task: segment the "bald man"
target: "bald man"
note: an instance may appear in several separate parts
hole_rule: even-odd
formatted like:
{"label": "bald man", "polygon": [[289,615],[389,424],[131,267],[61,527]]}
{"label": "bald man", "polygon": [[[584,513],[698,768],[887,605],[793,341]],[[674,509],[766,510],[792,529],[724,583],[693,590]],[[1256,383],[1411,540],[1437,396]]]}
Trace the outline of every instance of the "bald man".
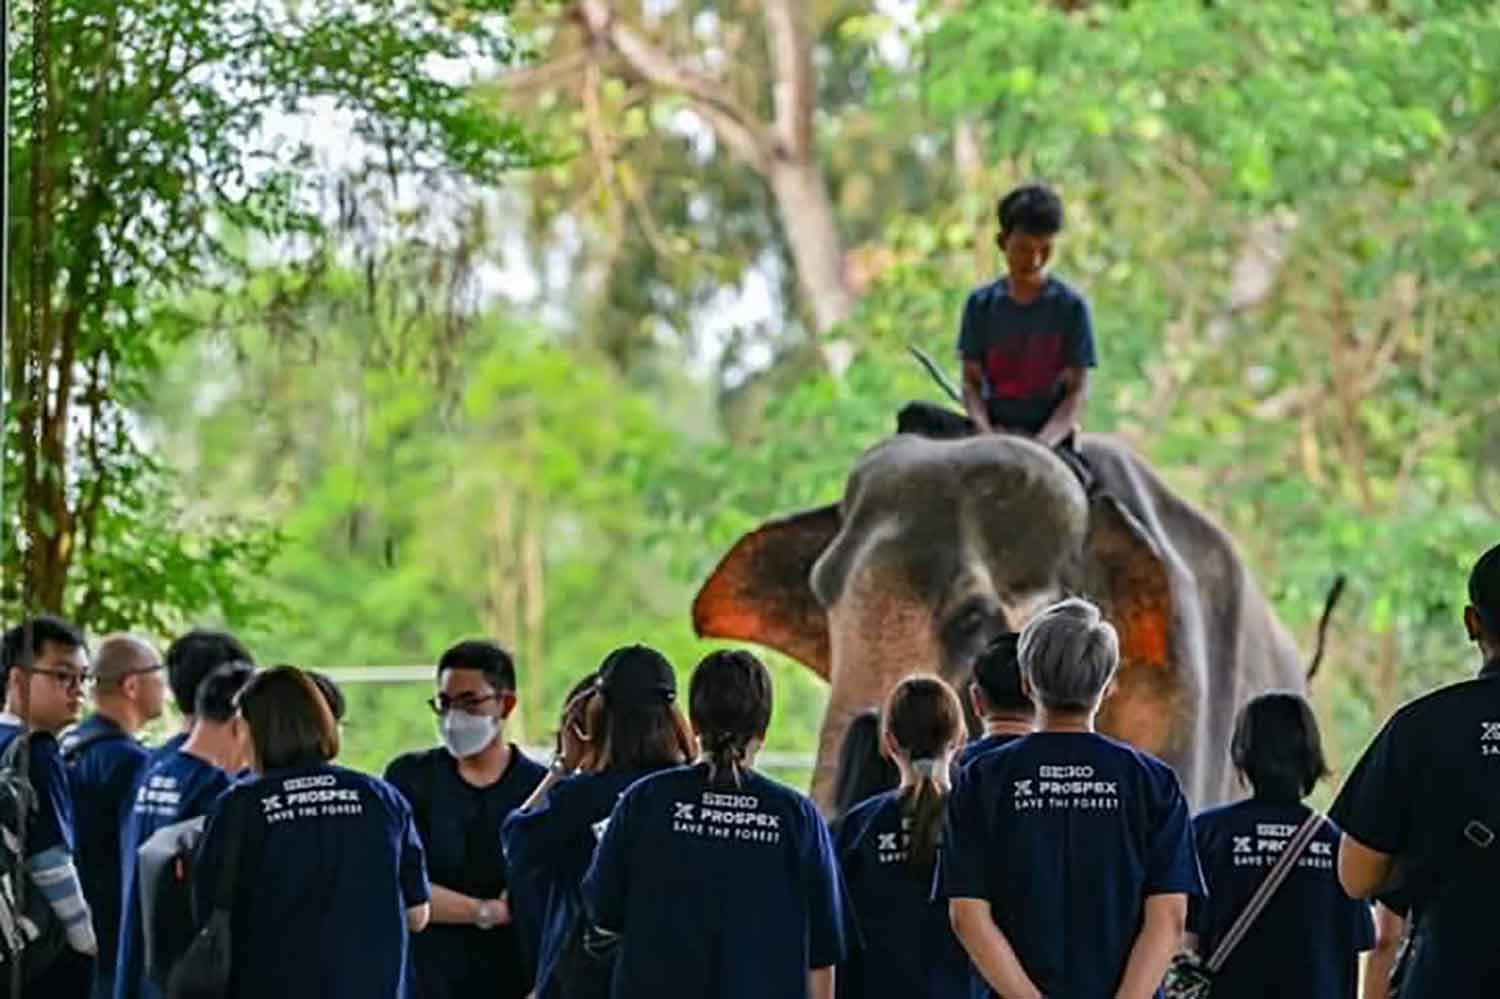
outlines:
{"label": "bald man", "polygon": [[74,800],[76,853],[84,893],[92,912],[99,950],[90,997],[108,997],[112,994],[121,908],[120,828],[122,812],[128,807],[137,778],[144,768],[149,752],[134,737],[145,723],[162,715],[167,691],[161,658],[152,644],[134,635],[116,634],[104,638],[96,649],[93,666],[95,712],[62,739],[63,755],[69,767]]}

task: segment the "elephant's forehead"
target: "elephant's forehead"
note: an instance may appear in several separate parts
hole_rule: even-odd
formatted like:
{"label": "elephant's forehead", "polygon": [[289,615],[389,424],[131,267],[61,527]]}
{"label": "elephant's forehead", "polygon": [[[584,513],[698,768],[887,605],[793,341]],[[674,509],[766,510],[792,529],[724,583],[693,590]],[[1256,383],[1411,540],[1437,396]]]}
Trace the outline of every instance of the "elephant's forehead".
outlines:
{"label": "elephant's forehead", "polygon": [[1064,562],[1080,551],[1087,522],[1085,495],[1072,474],[1056,456],[1027,440],[993,436],[956,441],[933,441],[917,438],[898,438],[869,452],[851,474],[842,505],[843,527],[821,562],[814,586],[824,600],[841,592],[851,575],[874,569],[896,569],[926,599],[938,599],[964,576],[977,573],[991,580],[996,588],[1041,586],[1056,576]]}

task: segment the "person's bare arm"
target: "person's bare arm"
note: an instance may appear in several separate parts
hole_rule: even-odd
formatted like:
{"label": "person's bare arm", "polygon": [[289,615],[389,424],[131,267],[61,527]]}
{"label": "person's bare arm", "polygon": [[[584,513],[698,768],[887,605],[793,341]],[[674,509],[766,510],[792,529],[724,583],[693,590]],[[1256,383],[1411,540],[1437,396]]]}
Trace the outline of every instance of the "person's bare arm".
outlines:
{"label": "person's bare arm", "polygon": [[810,969],[808,976],[808,993],[809,999],[833,999],[835,992],[835,969],[832,965],[824,968]]}
{"label": "person's bare arm", "polygon": [[434,883],[431,886],[431,922],[438,924],[463,925],[477,925],[481,905],[488,901],[495,908],[496,913],[493,925],[507,925],[511,919],[509,908],[504,899],[479,899]]}
{"label": "person's bare arm", "polygon": [[1369,847],[1345,833],[1340,840],[1338,856],[1338,878],[1347,895],[1352,898],[1361,899],[1370,898],[1387,885],[1394,867],[1394,857]]}
{"label": "person's bare arm", "polygon": [[1375,932],[1375,943],[1366,960],[1362,993],[1362,999],[1387,999],[1391,972],[1394,966],[1400,943],[1405,931],[1405,918],[1377,901],[1374,914]]}
{"label": "person's bare arm", "polygon": [[1089,370],[1081,367],[1071,367],[1066,369],[1061,377],[1065,392],[1063,397],[1050,418],[1038,433],[1036,439],[1048,447],[1054,447],[1079,427],[1083,410],[1089,391]]}
{"label": "person's bare arm", "polygon": [[1145,901],[1143,923],[1131,951],[1124,975],[1116,993],[1116,999],[1151,999],[1161,985],[1171,961],[1181,945],[1187,915],[1188,903],[1186,894],[1173,893],[1148,896]]}
{"label": "person's bare arm", "polygon": [[1010,943],[991,917],[989,901],[981,899],[955,898],[949,901],[950,921],[955,933],[975,966],[991,988],[1007,999],[1041,999],[1042,994],[1025,970]]}
{"label": "person's bare arm", "polygon": [[984,433],[994,432],[983,397],[984,374],[981,362],[972,360],[963,360],[963,401],[966,414],[979,432]]}

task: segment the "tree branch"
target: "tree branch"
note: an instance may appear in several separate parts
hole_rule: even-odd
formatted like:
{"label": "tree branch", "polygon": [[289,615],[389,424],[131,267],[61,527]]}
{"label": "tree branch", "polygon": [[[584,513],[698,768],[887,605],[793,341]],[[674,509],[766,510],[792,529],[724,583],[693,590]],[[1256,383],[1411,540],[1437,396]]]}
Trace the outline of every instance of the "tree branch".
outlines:
{"label": "tree branch", "polygon": [[775,76],[772,86],[775,111],[775,130],[782,154],[792,159],[803,160],[811,156],[813,141],[813,111],[816,96],[814,70],[804,17],[807,4],[795,0],[763,0],[763,12],[768,34],[771,61]]}
{"label": "tree branch", "polygon": [[629,25],[620,20],[607,0],[581,0],[573,7],[573,15],[594,42],[606,45],[618,55],[632,72],[656,87],[685,95],[735,155],[758,172],[767,170],[771,143],[764,123],[725,94],[719,83],[684,67],[667,52],[651,43]]}

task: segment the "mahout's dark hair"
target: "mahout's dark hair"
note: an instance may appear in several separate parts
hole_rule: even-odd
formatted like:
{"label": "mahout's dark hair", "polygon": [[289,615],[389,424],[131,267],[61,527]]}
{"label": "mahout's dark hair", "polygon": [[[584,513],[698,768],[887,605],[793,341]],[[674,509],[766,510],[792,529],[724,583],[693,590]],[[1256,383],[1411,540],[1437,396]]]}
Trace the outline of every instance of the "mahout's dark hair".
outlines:
{"label": "mahout's dark hair", "polygon": [[936,861],[946,801],[948,797],[946,775],[938,772],[948,754],[964,736],[965,722],[962,705],[955,691],[941,678],[931,675],[914,675],[901,680],[891,691],[882,714],[884,731],[918,771],[916,782],[902,791],[902,813],[909,838],[907,846],[908,866],[919,879],[930,880]]}
{"label": "mahout's dark hair", "polygon": [[765,736],[772,716],[773,694],[770,672],[757,657],[745,650],[718,650],[707,655],[694,669],[689,686],[689,713],[708,765],[710,782],[740,784],[740,775],[750,743]]}
{"label": "mahout's dark hair", "polygon": [[339,753],[340,743],[337,725],[328,702],[313,679],[305,672],[293,666],[282,665],[256,673],[239,694],[238,707],[250,730],[257,768],[263,773],[273,770],[312,765],[332,760]]}
{"label": "mahout's dark hair", "polygon": [[882,723],[879,710],[871,709],[859,713],[850,720],[840,749],[835,778],[834,817],[842,817],[857,804],[871,797],[897,788],[900,783],[899,770],[883,751],[881,744]]}
{"label": "mahout's dark hair", "polygon": [[482,673],[487,683],[497,691],[514,691],[517,685],[514,659],[509,652],[496,643],[485,639],[472,639],[458,642],[443,653],[437,664],[437,674],[439,678],[449,669],[473,669]]}
{"label": "mahout's dark hair", "polygon": [[1469,600],[1479,616],[1481,625],[1489,636],[1500,641],[1500,543],[1485,552],[1474,565],[1469,578],[1468,587]]}
{"label": "mahout's dark hair", "polygon": [[1024,691],[1018,653],[1019,633],[1003,633],[996,636],[984,650],[976,657],[972,672],[972,680],[980,689],[988,706],[994,710],[1032,713],[1036,708]]}
{"label": "mahout's dark hair", "polygon": [[185,715],[194,713],[198,687],[202,680],[217,668],[227,663],[240,662],[254,664],[255,660],[246,647],[236,638],[227,632],[207,629],[194,629],[177,638],[168,648],[163,660],[167,673],[169,685],[178,710]]}
{"label": "mahout's dark hair", "polygon": [[1060,198],[1051,187],[1043,183],[1030,183],[1011,190],[998,202],[997,215],[1002,236],[1014,232],[1040,236],[1054,235],[1062,229],[1064,224],[1064,209]]}
{"label": "mahout's dark hair", "polygon": [[1253,698],[1238,713],[1231,741],[1231,760],[1258,796],[1285,801],[1298,801],[1311,792],[1318,781],[1330,773],[1323,751],[1317,720],[1308,701],[1300,694],[1284,691],[1272,691]]}
{"label": "mahout's dark hair", "polygon": [[6,631],[0,641],[0,684],[7,680],[12,667],[28,665],[40,654],[47,643],[58,645],[70,651],[81,648],[87,650],[87,645],[81,631],[66,621],[53,615],[41,614],[28,619]]}
{"label": "mahout's dark hair", "polygon": [[233,718],[237,709],[236,699],[254,675],[256,669],[249,662],[235,661],[218,666],[200,681],[196,691],[194,709],[195,716],[217,724],[225,724]]}

